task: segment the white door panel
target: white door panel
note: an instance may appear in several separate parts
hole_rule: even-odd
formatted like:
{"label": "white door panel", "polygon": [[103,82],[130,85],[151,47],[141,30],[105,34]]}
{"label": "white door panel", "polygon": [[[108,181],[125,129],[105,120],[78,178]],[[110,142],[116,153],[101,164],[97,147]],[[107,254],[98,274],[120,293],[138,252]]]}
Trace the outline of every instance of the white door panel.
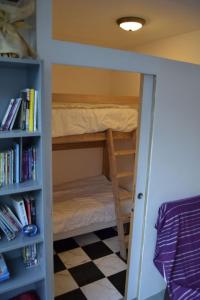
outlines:
{"label": "white door panel", "polygon": [[129,269],[127,273],[127,282],[126,299],[131,300],[137,297],[140,275],[140,267],[142,254],[143,236],[144,226],[146,211],[146,198],[148,190],[148,177],[150,157],[151,145],[151,138],[153,117],[154,99],[154,95],[155,77],[152,75],[143,75],[143,79],[141,101],[141,113],[139,122],[140,124],[139,128],[138,141],[137,161],[136,174],[136,186],[135,199],[134,212],[133,216],[131,220],[131,225],[130,236],[132,237],[129,244]]}

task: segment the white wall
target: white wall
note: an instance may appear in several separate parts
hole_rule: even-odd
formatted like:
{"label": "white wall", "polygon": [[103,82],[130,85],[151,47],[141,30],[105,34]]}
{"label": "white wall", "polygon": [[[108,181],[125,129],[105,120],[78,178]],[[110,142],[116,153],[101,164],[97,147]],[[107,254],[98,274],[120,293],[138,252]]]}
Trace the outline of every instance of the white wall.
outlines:
{"label": "white wall", "polygon": [[199,82],[200,74],[200,67],[186,64],[168,61],[163,61],[160,65],[160,70],[157,77],[156,88],[154,118],[152,144],[152,150],[150,160],[149,186],[147,192],[147,203],[145,219],[144,242],[143,249],[140,288],[140,299],[145,299],[154,294],[158,291],[158,287],[165,284],[152,262],[155,250],[156,232],[154,228],[157,217],[158,209],[161,203],[185,198],[200,194],[199,175],[200,161],[199,157],[200,147],[199,133],[200,127],[199,117],[200,111],[200,100],[199,102],[200,88]]}
{"label": "white wall", "polygon": [[161,57],[193,63],[200,64],[200,30],[191,32],[179,35],[172,37],[167,38],[158,40],[151,43],[146,44],[136,47],[135,46],[135,51],[140,53]]}

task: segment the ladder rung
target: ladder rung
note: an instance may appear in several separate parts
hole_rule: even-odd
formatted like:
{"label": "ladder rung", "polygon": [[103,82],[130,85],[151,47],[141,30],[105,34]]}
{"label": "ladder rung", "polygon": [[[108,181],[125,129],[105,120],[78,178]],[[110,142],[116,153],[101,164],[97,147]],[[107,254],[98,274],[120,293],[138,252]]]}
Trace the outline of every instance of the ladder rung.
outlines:
{"label": "ladder rung", "polygon": [[125,150],[121,150],[115,151],[114,155],[115,153],[115,156],[126,156],[131,155],[136,153],[136,151],[131,149],[127,149]]}
{"label": "ladder rung", "polygon": [[133,176],[133,172],[119,172],[121,173],[117,173],[116,177],[119,178],[132,177]]}
{"label": "ladder rung", "polygon": [[119,195],[119,199],[120,201],[129,199],[133,199],[133,193],[131,192],[126,191],[128,192],[120,194]]}

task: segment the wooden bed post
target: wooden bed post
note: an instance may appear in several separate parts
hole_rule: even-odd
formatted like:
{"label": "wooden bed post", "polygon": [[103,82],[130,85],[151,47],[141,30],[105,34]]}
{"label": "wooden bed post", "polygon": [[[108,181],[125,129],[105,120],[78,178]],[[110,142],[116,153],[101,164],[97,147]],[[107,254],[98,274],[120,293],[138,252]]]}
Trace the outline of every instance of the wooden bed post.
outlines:
{"label": "wooden bed post", "polygon": [[107,144],[108,143],[104,142],[103,147],[103,153],[102,168],[102,173],[105,177],[106,175],[106,178],[110,180],[110,173],[109,162],[108,149]]}

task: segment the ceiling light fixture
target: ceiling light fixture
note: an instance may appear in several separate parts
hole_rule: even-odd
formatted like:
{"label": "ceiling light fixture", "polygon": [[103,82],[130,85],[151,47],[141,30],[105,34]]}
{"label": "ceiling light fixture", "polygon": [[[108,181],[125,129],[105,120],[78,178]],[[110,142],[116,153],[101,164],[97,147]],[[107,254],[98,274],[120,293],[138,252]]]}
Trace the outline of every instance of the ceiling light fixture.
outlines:
{"label": "ceiling light fixture", "polygon": [[124,17],[117,19],[117,23],[120,27],[121,28],[124,30],[129,31],[135,31],[141,29],[145,23],[145,20],[141,18],[137,17]]}

